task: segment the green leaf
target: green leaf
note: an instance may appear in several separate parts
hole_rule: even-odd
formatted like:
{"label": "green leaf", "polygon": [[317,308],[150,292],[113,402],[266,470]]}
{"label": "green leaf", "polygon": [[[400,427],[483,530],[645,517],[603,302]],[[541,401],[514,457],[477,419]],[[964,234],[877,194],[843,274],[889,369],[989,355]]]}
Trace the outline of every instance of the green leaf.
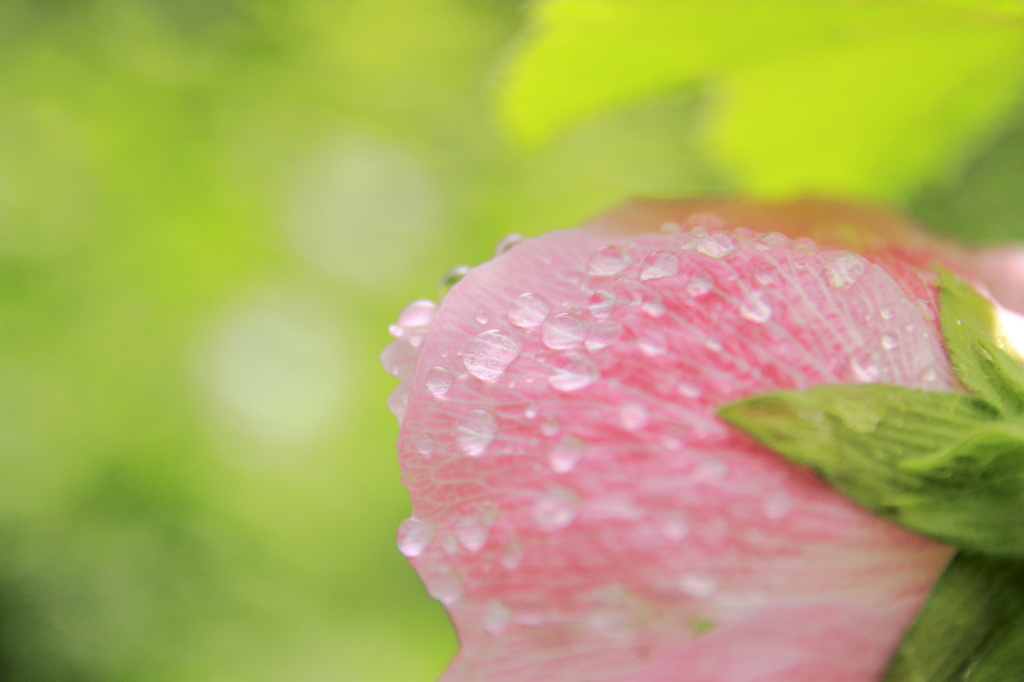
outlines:
{"label": "green leaf", "polygon": [[1000,327],[994,304],[980,294],[970,285],[948,271],[940,270],[940,303],[942,331],[950,359],[959,377],[966,387],[1012,416],[1024,413],[1024,364]]}
{"label": "green leaf", "polygon": [[795,463],[813,467],[835,488],[871,510],[907,528],[940,541],[996,556],[1024,556],[1024,421],[1006,422],[990,404],[976,397],[953,393],[927,392],[878,384],[874,385],[827,385],[804,391],[784,391],[758,396],[723,407],[718,414]]}
{"label": "green leaf", "polygon": [[669,90],[701,84],[710,85],[715,104],[709,118],[713,150],[728,161],[745,191],[774,197],[808,191],[890,198],[939,173],[1011,108],[1024,70],[1024,28],[1000,2],[866,0],[854,3],[825,0],[562,0],[536,4],[534,30],[512,60],[499,98],[502,114],[512,131],[525,141],[539,142],[594,113]]}
{"label": "green leaf", "polygon": [[1000,559],[960,552],[954,558],[936,584],[926,605],[905,636],[882,682],[1005,682],[1024,679],[1024,561]]}

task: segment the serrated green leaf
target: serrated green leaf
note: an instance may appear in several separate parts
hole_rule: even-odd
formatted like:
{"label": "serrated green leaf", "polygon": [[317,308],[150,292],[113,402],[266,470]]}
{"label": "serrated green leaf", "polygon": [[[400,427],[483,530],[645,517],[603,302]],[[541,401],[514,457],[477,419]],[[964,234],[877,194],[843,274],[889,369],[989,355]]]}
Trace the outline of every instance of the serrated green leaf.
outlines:
{"label": "serrated green leaf", "polygon": [[784,391],[757,396],[722,408],[718,414],[795,463],[813,467],[835,488],[871,510],[911,530],[949,544],[997,556],[1024,556],[1024,423],[1004,421],[994,407],[979,398],[955,393],[927,392],[879,384],[873,385],[829,385],[798,392]]}
{"label": "serrated green leaf", "polygon": [[1024,365],[999,325],[995,305],[980,294],[970,285],[948,271],[940,270],[940,306],[942,331],[948,353],[955,370],[965,386],[1009,414],[1018,415],[1024,412]]}
{"label": "serrated green leaf", "polygon": [[960,551],[934,586],[928,602],[903,640],[882,682],[1007,682],[1024,679],[1024,562],[1012,559],[999,559]]}
{"label": "serrated green leaf", "polygon": [[501,94],[501,110],[511,129],[525,141],[541,141],[595,112],[696,83],[710,84],[717,96],[711,117],[713,148],[731,164],[745,191],[774,196],[810,191],[889,198],[935,174],[1011,108],[1024,70],[1024,29],[1017,19],[1010,19],[1000,3],[884,1],[778,0],[769,3],[734,0],[562,0],[536,4],[534,31],[511,62]]}

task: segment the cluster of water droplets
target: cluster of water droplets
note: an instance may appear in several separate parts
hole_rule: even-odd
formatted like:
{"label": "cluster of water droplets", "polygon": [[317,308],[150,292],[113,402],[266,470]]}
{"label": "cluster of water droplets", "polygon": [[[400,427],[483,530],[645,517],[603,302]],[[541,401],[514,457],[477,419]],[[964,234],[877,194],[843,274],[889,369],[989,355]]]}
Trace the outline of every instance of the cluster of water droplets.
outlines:
{"label": "cluster of water droplets", "polygon": [[388,399],[388,406],[401,424],[404,418],[410,390],[410,383],[415,376],[417,364],[438,306],[433,301],[419,300],[408,305],[399,315],[396,323],[388,328],[394,340],[385,347],[381,354],[381,362],[387,372],[402,381]]}

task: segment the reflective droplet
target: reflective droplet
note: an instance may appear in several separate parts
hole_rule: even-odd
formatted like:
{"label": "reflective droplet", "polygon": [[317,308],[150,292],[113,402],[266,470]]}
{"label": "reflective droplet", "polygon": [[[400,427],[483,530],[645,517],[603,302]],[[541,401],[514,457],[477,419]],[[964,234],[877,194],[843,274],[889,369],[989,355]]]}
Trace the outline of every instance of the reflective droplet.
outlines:
{"label": "reflective droplet", "polygon": [[616,344],[621,340],[622,332],[622,327],[621,323],[615,320],[603,319],[594,322],[591,326],[585,344],[588,351],[596,352],[602,349]]}
{"label": "reflective droplet", "polygon": [[435,396],[440,397],[446,394],[451,388],[454,382],[454,377],[452,373],[443,367],[434,367],[427,373],[426,380],[426,385],[429,391]]}
{"label": "reflective droplet", "polygon": [[643,404],[636,402],[626,402],[619,406],[618,413],[619,424],[625,429],[631,431],[641,430],[647,426],[650,420],[650,414],[647,408]]}
{"label": "reflective droplet", "polygon": [[489,633],[496,635],[504,633],[512,622],[512,611],[500,601],[496,600],[492,600],[486,605],[481,619],[484,630]]}
{"label": "reflective droplet", "polygon": [[455,440],[460,451],[469,456],[478,456],[484,453],[497,434],[498,428],[497,420],[491,412],[480,409],[475,409],[464,415],[455,428]]}
{"label": "reflective droplet", "polygon": [[512,233],[503,238],[496,246],[495,253],[495,257],[499,257],[527,239],[525,236],[517,233]]}
{"label": "reflective droplet", "polygon": [[776,492],[768,496],[762,503],[762,511],[765,517],[772,520],[780,520],[789,514],[792,509],[793,505],[792,499],[784,492]]}
{"label": "reflective droplet", "polygon": [[889,307],[882,307],[879,312],[881,317],[886,320],[891,320],[894,316],[894,312],[893,308]]}
{"label": "reflective droplet", "polygon": [[403,380],[409,379],[414,374],[419,355],[418,351],[404,340],[396,340],[386,345],[380,356],[381,363],[387,373]]}
{"label": "reflective droplet", "polygon": [[416,450],[423,456],[429,456],[433,453],[435,446],[435,440],[431,435],[424,433],[418,437],[415,443]]}
{"label": "reflective droplet", "polygon": [[626,269],[633,261],[626,252],[621,248],[617,246],[607,246],[597,251],[591,258],[588,264],[588,274],[599,277],[608,277],[618,274]]}
{"label": "reflective droplet", "polygon": [[532,511],[533,520],[542,530],[551,532],[565,528],[572,524],[578,513],[578,501],[575,495],[567,491],[561,490],[555,490],[541,496],[535,501]]}
{"label": "reflective droplet", "polygon": [[645,330],[637,340],[637,346],[644,355],[651,358],[665,355],[667,353],[669,346],[668,338],[664,333],[656,330]]}
{"label": "reflective droplet", "polygon": [[691,476],[691,481],[695,483],[711,483],[720,481],[728,475],[728,467],[724,462],[716,458],[710,457],[703,460],[696,465]]}
{"label": "reflective droplet", "polygon": [[750,321],[758,324],[762,324],[768,321],[771,317],[773,311],[771,305],[765,300],[762,292],[753,291],[749,293],[745,298],[740,308],[740,315],[744,318]]}
{"label": "reflective droplet", "polygon": [[474,318],[479,324],[484,325],[488,324],[490,322],[490,318],[487,314],[482,312],[478,312]]}
{"label": "reflective droplet", "polygon": [[539,427],[542,435],[546,437],[554,437],[560,432],[562,427],[560,422],[556,419],[552,417],[543,421]]}
{"label": "reflective droplet", "polygon": [[829,261],[824,270],[828,281],[831,286],[841,289],[848,288],[858,281],[867,268],[867,261],[861,257],[855,254],[839,251],[830,255]]}
{"label": "reflective droplet", "polygon": [[539,406],[534,403],[530,403],[524,410],[523,416],[527,419],[532,419],[536,418],[539,413]]}
{"label": "reflective droplet", "polygon": [[429,595],[443,604],[448,605],[454,604],[463,596],[462,579],[451,569],[444,567],[440,567],[430,572],[423,578]]}
{"label": "reflective droplet", "polygon": [[466,265],[459,265],[446,272],[441,278],[438,283],[438,299],[443,301],[450,290],[456,285],[470,272],[472,268]]}
{"label": "reflective droplet", "polygon": [[726,228],[726,221],[720,216],[711,212],[700,212],[691,215],[684,221],[683,227],[691,230],[695,234],[700,233],[707,234],[709,230],[714,230]]}
{"label": "reflective droplet", "polygon": [[463,363],[470,374],[484,381],[494,381],[503,374],[506,369],[518,356],[522,350],[523,344],[519,338],[511,334],[498,330],[490,330],[481,333],[469,342],[463,351]]}
{"label": "reflective droplet", "polygon": [[549,384],[558,391],[569,392],[580,390],[596,382],[600,377],[600,368],[594,360],[580,353],[571,352],[559,356],[551,364],[554,373],[548,377]]}
{"label": "reflective droplet", "polygon": [[400,426],[404,420],[404,418],[407,408],[410,391],[410,386],[408,382],[403,382],[390,394],[387,400],[387,405],[389,409],[396,418]]}
{"label": "reflective droplet", "polygon": [[582,318],[572,313],[561,313],[544,322],[541,334],[543,343],[549,348],[557,350],[571,349],[583,345],[587,337],[588,329],[588,323]]}
{"label": "reflective droplet", "polygon": [[508,313],[508,318],[513,325],[523,328],[535,328],[544,323],[550,313],[551,306],[547,299],[541,295],[533,293],[525,293],[517,297],[511,304]]}
{"label": "reflective droplet", "polygon": [[765,286],[773,286],[779,284],[781,280],[778,270],[773,267],[767,267],[758,271],[755,277],[758,283]]}
{"label": "reflective droplet", "polygon": [[398,317],[397,324],[401,327],[407,329],[429,326],[433,319],[438,307],[435,302],[427,300],[417,300],[405,307]]}
{"label": "reflective droplet", "polygon": [[738,227],[733,230],[733,234],[740,238],[748,240],[754,238],[755,234],[750,228],[744,227]]}
{"label": "reflective droplet", "polygon": [[588,304],[589,310],[594,317],[599,318],[605,318],[610,316],[616,302],[616,298],[614,294],[604,290],[595,292],[590,298]]}
{"label": "reflective droplet", "polygon": [[870,351],[858,355],[851,359],[850,366],[854,376],[860,383],[871,383],[877,381],[881,375],[881,370],[875,353]]}
{"label": "reflective droplet", "polygon": [[677,234],[682,232],[682,228],[679,224],[675,222],[670,221],[662,224],[659,229],[659,232],[663,234]]}
{"label": "reflective droplet", "polygon": [[874,431],[880,421],[880,415],[862,403],[854,401],[841,401],[835,405],[835,411],[845,425],[851,430],[860,433],[870,433]]}
{"label": "reflective droplet", "polygon": [[455,535],[460,545],[472,554],[478,553],[486,543],[493,518],[482,514],[473,514],[462,517],[456,522]]}
{"label": "reflective droplet", "polygon": [[665,314],[666,310],[664,305],[657,301],[644,301],[641,305],[641,310],[650,317],[655,318],[660,318]]}
{"label": "reflective droplet", "polygon": [[698,252],[716,259],[722,258],[734,252],[739,248],[735,238],[728,234],[724,233],[714,233],[701,238],[697,245]]}
{"label": "reflective droplet", "polygon": [[771,248],[786,248],[790,246],[791,240],[784,234],[777,232],[769,232],[760,238],[760,242]]}
{"label": "reflective droplet", "polygon": [[700,599],[707,598],[713,595],[718,590],[718,582],[714,577],[701,573],[687,573],[680,578],[678,583],[681,590],[686,594],[692,597]]}
{"label": "reflective droplet", "polygon": [[521,563],[525,553],[522,545],[517,542],[509,542],[503,549],[501,553],[500,564],[508,570],[515,570]]}
{"label": "reflective droplet", "polygon": [[555,473],[567,473],[573,470],[585,453],[586,449],[586,444],[581,439],[571,436],[567,436],[554,445],[548,454],[548,461],[551,468]]}
{"label": "reflective droplet", "polygon": [[883,349],[888,350],[892,350],[898,346],[898,341],[896,337],[890,334],[883,334],[880,343]]}
{"label": "reflective droplet", "polygon": [[723,350],[723,344],[716,339],[710,338],[705,341],[704,346],[708,349],[714,352],[719,352]]}
{"label": "reflective droplet", "polygon": [[640,272],[640,279],[645,281],[678,275],[680,261],[677,255],[669,251],[655,251],[648,256],[641,265]]}
{"label": "reflective droplet", "polygon": [[436,530],[433,524],[414,517],[409,517],[400,524],[397,532],[396,543],[400,552],[405,556],[411,558],[417,557],[427,548],[434,537]]}
{"label": "reflective droplet", "polygon": [[700,388],[692,384],[685,382],[680,382],[676,388],[676,392],[680,395],[686,398],[697,398],[701,396],[702,392]]}
{"label": "reflective droplet", "polygon": [[929,383],[933,382],[937,380],[937,371],[932,367],[928,367],[921,376],[921,378],[924,382]]}
{"label": "reflective droplet", "polygon": [[691,297],[696,298],[700,297],[710,292],[714,286],[712,278],[708,275],[704,273],[697,273],[691,277],[686,287],[686,291]]}
{"label": "reflective droplet", "polygon": [[690,525],[685,514],[679,511],[670,511],[657,518],[657,526],[660,533],[665,539],[675,542],[684,539],[690,533]]}
{"label": "reflective droplet", "polygon": [[793,240],[793,245],[797,248],[812,252],[817,251],[818,247],[817,243],[812,239],[808,237],[801,237]]}

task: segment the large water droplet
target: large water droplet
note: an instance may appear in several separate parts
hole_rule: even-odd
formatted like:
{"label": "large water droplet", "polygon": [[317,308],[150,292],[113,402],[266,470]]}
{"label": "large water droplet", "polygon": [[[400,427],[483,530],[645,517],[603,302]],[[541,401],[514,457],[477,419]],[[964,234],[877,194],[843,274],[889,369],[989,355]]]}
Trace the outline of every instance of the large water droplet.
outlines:
{"label": "large water droplet", "polygon": [[573,470],[585,453],[586,449],[586,444],[581,439],[571,436],[567,436],[559,441],[549,452],[548,457],[548,461],[551,468],[555,473],[567,473]]}
{"label": "large water droplet", "polygon": [[449,291],[465,277],[470,272],[472,268],[466,265],[458,265],[447,271],[441,278],[438,283],[438,299],[443,301]]}
{"label": "large water droplet", "polygon": [[408,382],[403,382],[390,394],[387,400],[387,406],[396,418],[400,426],[404,420],[404,417],[407,409],[410,390],[410,386]]}
{"label": "large water droplet", "polygon": [[621,248],[617,246],[607,246],[597,251],[591,258],[588,264],[588,273],[594,276],[603,277],[607,277],[615,275],[625,270],[632,262],[630,256]]}
{"label": "large water droplet", "polygon": [[415,443],[416,450],[422,455],[426,457],[431,455],[433,453],[435,446],[435,440],[431,435],[424,433],[418,437]]}
{"label": "large water droplet", "polygon": [[551,318],[544,324],[541,334],[543,343],[549,348],[559,350],[575,348],[581,346],[585,342],[589,330],[587,322],[582,318],[572,313],[561,313]]}
{"label": "large water droplet", "polygon": [[454,377],[452,373],[443,367],[434,367],[427,373],[426,380],[426,385],[429,391],[435,396],[440,397],[446,394],[451,388],[454,382]]}
{"label": "large water droplet", "polygon": [[692,597],[700,599],[707,598],[713,595],[718,590],[718,581],[712,576],[702,573],[687,573],[680,577],[678,584],[681,590],[686,594]]}
{"label": "large water droplet", "polygon": [[881,336],[880,344],[884,350],[891,350],[896,348],[899,344],[898,339],[894,335],[886,333]]}
{"label": "large water droplet", "polygon": [[499,257],[527,239],[525,236],[517,233],[512,233],[503,238],[496,246],[495,253],[495,257]]}
{"label": "large water droplet", "polygon": [[862,383],[871,383],[877,381],[881,375],[881,369],[876,353],[872,351],[868,351],[857,355],[852,358],[850,362],[850,367],[855,378]]}
{"label": "large water droplet", "polygon": [[512,622],[512,611],[500,601],[496,600],[492,600],[486,605],[481,619],[484,630],[492,634],[497,635],[504,633]]}
{"label": "large water droplet", "polygon": [[428,326],[432,321],[436,312],[438,307],[435,302],[427,300],[417,300],[408,305],[400,314],[397,321],[398,325],[406,329]]}
{"label": "large water droplet", "polygon": [[502,375],[505,370],[518,356],[522,350],[523,344],[519,338],[511,334],[498,330],[490,330],[481,333],[469,342],[463,351],[463,361],[467,371],[474,376],[485,381],[493,381]]}
{"label": "large water droplet", "polygon": [[551,532],[566,528],[574,521],[578,513],[579,505],[576,496],[569,491],[561,490],[555,490],[541,496],[535,501],[532,511],[532,516],[535,522],[542,530]]}
{"label": "large water droplet", "polygon": [[686,287],[686,291],[691,297],[696,298],[703,296],[710,292],[714,285],[713,280],[710,275],[703,273],[696,273],[690,279]]}
{"label": "large water droplet", "polygon": [[515,299],[509,307],[508,318],[513,325],[523,328],[534,328],[540,326],[547,318],[551,310],[551,306],[547,299],[541,295],[533,293],[524,293]]}
{"label": "large water droplet", "polygon": [[621,323],[615,320],[604,319],[595,321],[591,326],[585,344],[588,351],[595,352],[607,347],[617,344],[621,340],[622,332],[622,327]]}
{"label": "large water droplet", "polygon": [[760,242],[771,248],[788,248],[791,242],[788,236],[778,232],[769,232],[760,238]]}
{"label": "large water droplet", "polygon": [[830,255],[828,263],[824,270],[827,280],[831,286],[842,289],[850,287],[859,280],[867,268],[867,261],[858,255],[840,251]]}
{"label": "large water droplet", "polygon": [[434,537],[436,530],[433,524],[411,516],[401,523],[397,532],[396,543],[400,552],[405,556],[411,558],[417,557],[427,548]]}
{"label": "large water droplet", "polygon": [[549,385],[558,391],[569,392],[580,390],[596,382],[600,377],[600,368],[594,360],[580,353],[571,352],[559,356],[551,364],[554,373],[548,377]]}
{"label": "large water droplet", "polygon": [[644,355],[651,358],[665,355],[669,348],[669,342],[666,334],[657,330],[645,330],[637,340],[637,346]]}
{"label": "large water droplet", "polygon": [[745,298],[739,310],[741,316],[750,321],[758,324],[762,324],[768,321],[771,317],[773,311],[771,305],[766,301],[762,292],[755,291],[749,293]]}
{"label": "large water droplet", "polygon": [[462,580],[453,570],[445,567],[439,567],[427,574],[424,579],[428,594],[443,604],[448,605],[454,604],[461,598],[463,593]]}
{"label": "large water droplet", "polygon": [[650,420],[650,415],[649,411],[642,403],[634,402],[627,402],[620,405],[618,412],[618,419],[621,426],[625,429],[631,431],[641,430],[647,426]]}
{"label": "large water droplet", "polygon": [[414,374],[419,355],[418,351],[404,340],[396,340],[386,345],[381,353],[380,358],[383,367],[389,374],[404,380],[408,379]]}
{"label": "large water droplet", "polygon": [[460,451],[469,456],[478,456],[484,453],[497,434],[498,428],[497,420],[491,412],[481,409],[475,409],[464,415],[455,428],[455,440]]}
{"label": "large water droplet", "polygon": [[641,265],[640,272],[640,279],[645,281],[678,275],[680,261],[677,255],[669,251],[655,251],[648,256]]}
{"label": "large water droplet", "polygon": [[605,318],[611,315],[613,309],[616,301],[616,297],[614,293],[602,290],[595,293],[591,296],[588,302],[588,307],[592,315],[597,318]]}
{"label": "large water droplet", "polygon": [[697,245],[697,250],[703,254],[715,258],[722,258],[732,253],[737,250],[738,244],[735,239],[731,235],[724,233],[714,233],[701,238]]}

